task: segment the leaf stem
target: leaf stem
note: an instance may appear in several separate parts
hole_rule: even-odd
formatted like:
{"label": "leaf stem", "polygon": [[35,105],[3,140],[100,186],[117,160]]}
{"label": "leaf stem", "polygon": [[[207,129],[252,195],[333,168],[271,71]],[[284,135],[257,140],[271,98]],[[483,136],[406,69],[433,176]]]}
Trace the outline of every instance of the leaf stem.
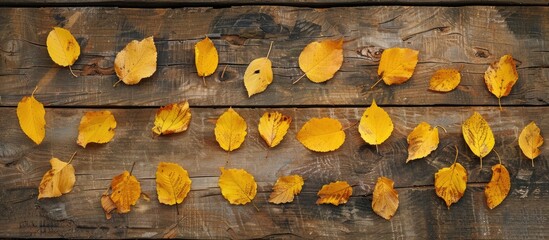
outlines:
{"label": "leaf stem", "polygon": [[133,162],[130,172],[130,174],[131,176],[135,165],[135,162]]}
{"label": "leaf stem", "polygon": [[501,102],[501,98],[502,97],[498,98],[498,103],[500,111],[504,110],[502,108]]}
{"label": "leaf stem", "polygon": [[447,132],[447,131],[444,127],[437,125],[434,127],[437,128],[437,127],[443,129],[446,134]]}
{"label": "leaf stem", "polygon": [[34,95],[38,88],[38,86],[35,86],[35,88],[31,94],[31,96],[35,96]]}
{"label": "leaf stem", "polygon": [[303,75],[293,82],[292,83],[292,84],[296,84],[298,82],[304,77],[306,76],[306,73],[303,74]]}
{"label": "leaf stem", "polygon": [[203,84],[206,88],[207,86],[205,79],[205,76],[202,76]]}
{"label": "leaf stem", "polygon": [[271,41],[270,46],[266,57],[268,60],[271,51],[272,49],[272,48],[274,41]]}
{"label": "leaf stem", "polygon": [[455,144],[456,153],[455,158],[453,164],[455,164],[457,162],[459,151],[457,146]]}
{"label": "leaf stem", "polygon": [[71,66],[69,64],[69,69],[72,75],[76,78],[78,77],[73,71]]}
{"label": "leaf stem", "polygon": [[77,153],[77,151],[75,151],[72,155],[68,163],[66,164],[70,164],[72,162],[74,158]]}
{"label": "leaf stem", "polygon": [[494,148],[494,151],[496,154],[499,160],[499,164],[502,164],[502,161],[500,156],[496,150]]}
{"label": "leaf stem", "polygon": [[122,80],[119,80],[113,84],[113,88],[117,86]]}
{"label": "leaf stem", "polygon": [[375,145],[376,149],[376,153],[379,154],[378,144]]}
{"label": "leaf stem", "polygon": [[348,130],[348,129],[353,127],[357,125],[360,121],[357,121],[351,125],[347,127],[342,129],[342,131],[344,131]]}
{"label": "leaf stem", "polygon": [[373,89],[377,84],[383,80],[381,77],[374,85],[370,87],[370,90],[374,90]]}
{"label": "leaf stem", "polygon": [[254,202],[250,199],[252,204],[258,213],[260,210],[259,209]]}
{"label": "leaf stem", "polygon": [[224,77],[225,72],[228,66],[229,65],[225,65],[225,66],[221,74],[221,79],[225,78]]}

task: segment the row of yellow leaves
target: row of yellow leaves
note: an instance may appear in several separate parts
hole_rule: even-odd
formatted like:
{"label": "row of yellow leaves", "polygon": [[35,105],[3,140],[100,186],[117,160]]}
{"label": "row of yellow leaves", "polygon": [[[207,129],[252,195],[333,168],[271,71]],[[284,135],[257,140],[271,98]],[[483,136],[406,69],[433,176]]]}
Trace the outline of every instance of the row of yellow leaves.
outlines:
{"label": "row of yellow leaves", "polygon": [[[330,80],[340,68],[343,62],[343,39],[337,40],[326,40],[310,43],[304,48],[299,57],[299,67],[304,73],[295,83],[305,76],[313,82],[318,83]],[[133,40],[115,57],[114,67],[117,75],[121,81],[129,85],[137,84],[144,78],[150,77],[156,70],[157,54],[153,38],[149,37],[139,41]],[[417,64],[419,51],[406,48],[391,48],[383,51],[378,68],[378,75],[382,78],[372,86],[372,89],[381,79],[388,85],[404,83],[411,78]],[[507,96],[518,79],[515,63],[511,55],[505,55],[489,66],[485,74],[484,79],[489,91],[497,97],[501,109],[500,97]],[[46,42],[48,51],[53,61],[62,66],[71,66],[78,59],[80,52],[80,48],[74,36],[66,29],[56,27],[49,34]],[[244,76],[244,84],[250,97],[255,94],[263,92],[272,83],[273,77],[272,64],[268,57],[272,47],[272,43],[266,57],[254,59],[246,69]],[[205,85],[205,77],[214,73],[218,65],[218,53],[212,41],[207,37],[195,45],[195,63],[198,76],[202,77]],[[441,92],[448,92],[456,88],[462,79],[458,69],[440,69],[431,77],[429,90]]]}

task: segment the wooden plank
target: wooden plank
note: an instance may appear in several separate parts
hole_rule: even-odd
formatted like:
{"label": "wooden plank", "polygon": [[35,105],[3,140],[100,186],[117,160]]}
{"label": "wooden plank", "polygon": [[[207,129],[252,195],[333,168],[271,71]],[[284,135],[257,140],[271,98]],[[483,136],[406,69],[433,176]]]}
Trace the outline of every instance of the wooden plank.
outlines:
{"label": "wooden plank", "polygon": [[[273,149],[267,149],[258,134],[256,123],[266,109],[236,109],[248,122],[248,137],[241,148],[228,154],[217,145],[213,132],[215,119],[226,109],[219,108],[198,108],[192,110],[193,116],[188,132],[172,136],[153,138],[151,132],[155,109],[111,109],[118,123],[113,141],[104,145],[89,145],[85,150],[76,145],[77,127],[81,117],[87,109],[47,109],[47,134],[43,143],[37,147],[18,129],[14,108],[0,108],[0,161],[0,225],[4,226],[0,231],[0,237],[56,237],[131,238],[173,236],[185,238],[259,238],[263,237],[342,238],[357,238],[370,234],[385,238],[450,238],[454,237],[477,238],[549,238],[548,219],[549,205],[545,204],[549,199],[549,146],[545,144],[534,168],[519,150],[517,140],[519,132],[530,120],[535,120],[543,133],[549,132],[548,107],[507,107],[501,112],[495,107],[385,107],[396,125],[392,136],[379,147],[379,151],[363,142],[353,124],[358,121],[364,108],[312,108],[308,109],[284,108],[278,110],[294,118],[288,134],[281,144]],[[493,152],[484,159],[484,168],[479,170],[479,160],[466,148],[459,125],[474,112],[480,112],[489,123],[496,137],[496,148],[511,173],[512,187],[510,196],[497,209],[489,211],[484,202],[483,187],[491,176],[490,166],[498,162]],[[98,199],[105,190],[113,176],[130,167],[135,162],[133,173],[141,182],[143,191],[151,196],[152,202],[140,201],[131,213],[105,221]],[[160,205],[156,199],[154,176],[157,164],[161,161],[177,162],[188,170],[193,182],[191,194],[180,207],[181,215],[177,215],[174,207]],[[313,117],[330,117],[339,119],[346,128],[346,141],[339,150],[329,153],[314,153],[304,148],[294,137],[304,122]],[[232,206],[223,199],[217,186],[219,169],[229,159],[228,167],[243,168],[254,175],[260,190],[254,202],[261,211],[256,212],[252,205]],[[58,199],[37,200],[37,187],[44,172],[49,168],[48,161],[53,155],[65,160],[75,151],[79,151],[74,162],[77,173],[77,182],[72,192]],[[459,161],[468,169],[470,186],[462,200],[448,210],[432,189],[433,176],[437,169],[451,165],[455,146],[460,150]],[[445,127],[449,133],[441,133],[441,142],[437,151],[424,159],[406,164],[406,135],[421,121]],[[400,192],[401,206],[395,218],[390,222],[373,215],[370,206],[371,190],[376,178],[383,175],[394,179]],[[273,205],[266,203],[270,190],[277,177],[288,174],[301,174],[306,180],[303,192],[293,204]],[[345,180],[354,186],[353,196],[349,203],[339,207],[315,205],[316,193],[322,185],[335,180]]]}
{"label": "wooden plank", "polygon": [[[194,106],[334,106],[354,106],[368,104],[374,97],[380,104],[397,105],[497,105],[497,99],[487,91],[483,81],[483,74],[489,64],[504,54],[512,53],[518,64],[519,80],[510,95],[502,99],[503,105],[547,105],[549,84],[549,34],[548,7],[504,7],[482,6],[458,7],[406,7],[402,6],[340,7],[320,9],[272,6],[244,6],[218,9],[206,8],[154,9],[86,8],[0,8],[0,106],[13,106],[38,85],[37,98],[48,106],[158,106],[188,98]],[[298,67],[297,59],[303,47],[311,41],[344,36],[345,62],[333,79],[323,84],[314,84],[306,80],[294,85],[290,83],[302,74]],[[137,86],[112,86],[117,80],[112,68],[115,55],[130,41],[151,35],[155,37],[159,54],[157,73]],[[404,85],[394,86],[379,85],[373,90],[369,89],[377,79],[377,63],[381,49],[395,46],[408,47],[420,50],[420,61],[412,79]],[[80,76],[74,80],[67,69],[58,67],[49,59],[44,43],[52,26],[62,26],[71,30],[81,44],[83,54],[73,67]],[[252,59],[266,55],[270,40],[275,42],[271,57],[274,66],[275,80],[264,93],[248,98],[241,80],[246,66]],[[208,85],[204,87],[194,71],[193,45],[205,35],[212,37],[220,53],[220,65],[216,73],[207,79]],[[463,67],[463,81],[456,91],[446,94],[428,92],[428,79],[435,70],[444,67]],[[220,74],[226,65],[228,69],[222,79]]]}
{"label": "wooden plank", "polygon": [[494,5],[507,6],[511,5],[534,6],[538,6],[549,5],[549,0],[452,0],[373,0],[260,0],[187,0],[156,0],[152,2],[145,0],[118,1],[114,0],[72,0],[68,1],[60,0],[4,0],[1,4],[5,6],[77,6],[97,6],[136,7],[174,7],[197,6],[223,6],[246,5],[277,5],[313,7],[329,7],[345,5],[359,6],[378,5],[438,5],[452,6],[475,5]]}

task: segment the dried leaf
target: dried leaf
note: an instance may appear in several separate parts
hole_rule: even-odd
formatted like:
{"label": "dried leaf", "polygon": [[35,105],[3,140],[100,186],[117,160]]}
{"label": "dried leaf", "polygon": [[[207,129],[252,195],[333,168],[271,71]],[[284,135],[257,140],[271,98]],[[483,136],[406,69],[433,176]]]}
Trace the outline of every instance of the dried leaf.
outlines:
{"label": "dried leaf", "polygon": [[304,48],[299,57],[299,67],[312,82],[319,83],[324,82],[332,78],[334,75],[340,68],[343,62],[343,39],[339,39],[337,40],[325,40],[317,42],[312,42]]}
{"label": "dried leaf", "polygon": [[106,143],[110,141],[114,136],[114,130],[117,124],[114,117],[110,111],[97,111],[95,112],[86,112],[84,116],[82,117],[79,128],[79,133],[77,143],[81,146],[85,148],[88,143]]}
{"label": "dried leaf", "polygon": [[35,99],[33,95],[29,96],[31,97],[26,96],[18,103],[17,108],[17,115],[21,129],[29,138],[37,144],[41,143],[45,137],[45,110],[43,104]]}
{"label": "dried leaf", "polygon": [[265,112],[260,119],[258,127],[259,132],[261,136],[270,148],[277,146],[282,140],[286,134],[292,120],[291,117],[286,116],[280,113],[275,111],[276,112]]}
{"label": "dried leaf", "polygon": [[491,64],[486,71],[484,77],[486,85],[489,91],[497,97],[501,110],[501,97],[508,96],[512,88],[518,79],[518,74],[516,70],[516,66],[512,56],[510,55],[504,55],[497,61]]}
{"label": "dried leaf", "polygon": [[221,175],[219,179],[219,185],[222,194],[224,198],[228,200],[230,204],[239,205],[243,205],[252,201],[256,195],[257,191],[257,184],[254,179],[254,177],[243,169],[227,169],[220,167]]}
{"label": "dried leaf", "polygon": [[342,129],[342,125],[338,120],[330,118],[313,118],[305,123],[301,129],[297,134],[298,141],[302,143],[305,147],[313,151],[320,152],[327,152],[336,150],[344,143],[345,139],[345,134]]}
{"label": "dried leaf", "polygon": [[194,51],[195,49],[195,63],[197,71],[198,76],[205,78],[204,77],[212,75],[215,71],[218,65],[218,53],[215,47],[213,42],[207,37],[204,39],[195,44]]}
{"label": "dried leaf", "polygon": [[117,54],[114,64],[114,68],[119,79],[128,85],[133,85],[139,83],[144,78],[150,77],[155,73],[157,66],[157,51],[154,42],[153,37],[149,37],[140,41],[134,40],[127,44],[125,48]]}
{"label": "dried leaf", "polygon": [[153,132],[158,135],[164,135],[183,132],[187,129],[190,123],[191,117],[191,113],[188,102],[186,100],[185,102],[175,103],[170,104],[166,106],[160,108],[156,113],[154,125],[156,125],[152,129]]}
{"label": "dried leaf", "polygon": [[492,167],[493,174],[490,182],[486,186],[485,190],[485,194],[488,207],[492,209],[499,205],[507,196],[510,190],[511,185],[510,176],[508,171],[503,164],[497,164]]}
{"label": "dried leaf", "polygon": [[461,164],[456,162],[449,167],[443,168],[438,171],[435,175],[435,189],[438,196],[444,199],[448,208],[449,208],[451,204],[456,203],[463,195],[466,189],[467,177],[467,173],[465,168]]}
{"label": "dried leaf", "polygon": [[112,200],[109,195],[105,193],[106,194],[102,194],[101,199],[101,205],[104,211],[106,219],[111,219],[112,217],[111,212],[116,209],[116,205]]}
{"label": "dried leaf", "polygon": [[459,84],[461,80],[461,75],[459,71],[455,69],[438,69],[433,75],[430,80],[429,90],[440,92],[449,92],[455,89]]}
{"label": "dried leaf", "polygon": [[159,202],[165,204],[170,205],[179,204],[183,202],[189,192],[191,188],[191,180],[186,170],[176,163],[160,162],[157,169],[156,174],[156,186],[158,198]]}
{"label": "dried leaf", "polygon": [[131,206],[135,205],[141,194],[141,189],[139,181],[132,175],[127,171],[125,171],[121,174],[116,176],[112,179],[111,184],[112,192],[110,196],[111,200],[115,203],[118,213],[126,213],[131,211]]}
{"label": "dried leaf", "polygon": [[226,151],[232,151],[240,147],[244,141],[247,134],[247,125],[244,119],[235,111],[231,108],[230,108],[220,116],[216,123],[215,130],[214,128],[216,139],[220,146]]}
{"label": "dried leaf", "polygon": [[412,76],[418,61],[418,57],[419,51],[411,49],[405,48],[390,48],[384,50],[381,57],[378,69],[378,74],[383,80],[387,85],[397,84],[401,84],[409,80]]}
{"label": "dried leaf", "polygon": [[475,113],[462,124],[462,132],[465,140],[471,150],[476,156],[480,157],[480,166],[482,169],[482,158],[489,154],[493,148],[495,144],[495,140],[494,136],[490,127],[486,121],[478,112],[473,112]]}
{"label": "dried leaf", "polygon": [[366,109],[361,118],[359,125],[359,132],[363,140],[369,144],[374,145],[378,145],[382,143],[389,138],[392,132],[394,127],[391,119],[386,111],[381,108],[377,106],[375,100],[373,100],[372,105]]}
{"label": "dried leaf", "polygon": [[45,198],[59,197],[63,194],[69,193],[72,190],[76,180],[75,177],[75,169],[70,162],[64,162],[56,158],[50,159],[51,169],[46,172],[43,177],[40,184],[39,188],[39,192],[38,199]]}
{"label": "dried leaf", "polygon": [[398,208],[399,204],[398,194],[394,187],[394,183],[391,179],[384,177],[379,177],[376,183],[373,193],[372,208],[375,213],[385,219],[390,220],[395,214]]}
{"label": "dried leaf", "polygon": [[293,201],[294,197],[301,192],[304,181],[302,177],[298,175],[291,175],[289,176],[285,176],[279,177],[273,187],[273,191],[269,198],[269,202],[275,204],[288,203]]}
{"label": "dried leaf", "polygon": [[432,128],[427,122],[422,122],[416,126],[412,132],[408,135],[407,139],[408,145],[408,157],[406,161],[414,160],[422,158],[427,156],[433,151],[437,149],[439,142],[438,128]]}
{"label": "dried leaf", "polygon": [[72,34],[67,30],[63,28],[56,27],[48,34],[46,42],[48,53],[51,59],[57,64],[64,67],[72,66],[78,58],[80,54],[80,47],[78,43]]}
{"label": "dried leaf", "polygon": [[244,77],[244,84],[247,91],[249,97],[255,94],[263,92],[272,82],[273,78],[272,64],[270,60],[266,57],[261,57],[263,58],[258,58],[252,61],[248,66],[245,72]]}
{"label": "dried leaf", "polygon": [[534,158],[540,155],[541,151],[539,148],[543,143],[543,138],[541,134],[538,126],[533,121],[527,125],[521,132],[519,138],[519,145],[524,155],[528,157],[532,162],[532,166],[534,166]]}
{"label": "dried leaf", "polygon": [[352,193],[352,187],[345,181],[338,181],[323,185],[322,189],[316,194],[320,197],[316,202],[316,204],[332,204],[336,206],[340,204],[345,204],[348,200]]}

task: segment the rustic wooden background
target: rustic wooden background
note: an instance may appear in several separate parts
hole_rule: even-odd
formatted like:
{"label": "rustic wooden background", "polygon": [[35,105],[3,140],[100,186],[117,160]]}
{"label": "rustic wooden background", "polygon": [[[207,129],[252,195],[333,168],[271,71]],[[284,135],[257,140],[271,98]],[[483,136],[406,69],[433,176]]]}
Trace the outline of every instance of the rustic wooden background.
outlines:
{"label": "rustic wooden background", "polygon": [[[413,4],[438,4],[450,6],[382,6],[394,1],[269,1],[280,6],[242,6],[245,1],[160,1],[149,4],[138,0],[122,4],[117,1],[69,1],[7,0],[0,12],[0,237],[133,238],[316,238],[445,239],[450,238],[503,239],[549,239],[549,146],[545,144],[534,168],[518,148],[518,134],[533,119],[549,139],[549,1],[418,1]],[[376,150],[361,139],[356,127],[348,128],[345,142],[339,150],[329,153],[315,153],[304,148],[294,137],[300,128],[311,117],[332,117],[340,120],[344,126],[354,125],[373,98],[388,112],[396,125],[392,136]],[[216,119],[230,105],[241,114],[248,124],[248,136],[242,147],[230,154],[229,167],[243,168],[255,176],[259,190],[254,202],[260,210],[256,211],[252,205],[232,206],[222,197],[217,184],[220,168],[229,156],[216,143],[213,130]],[[483,190],[491,175],[490,166],[498,162],[494,152],[487,156],[481,170],[478,159],[467,147],[461,134],[461,125],[476,110],[487,119],[496,137],[495,147],[511,174],[512,186],[508,198],[494,210],[487,209]],[[297,59],[303,47],[311,41],[344,36],[344,62],[340,71],[328,83],[316,84],[304,79],[294,86],[290,83],[300,76]],[[154,75],[135,86],[113,85],[117,80],[112,67],[115,55],[130,41],[154,35],[158,53],[158,69]],[[100,197],[114,176],[129,168],[136,162],[133,172],[152,201],[139,201],[129,214],[116,215],[106,221],[100,205]],[[397,46],[420,50],[420,60],[412,79],[405,84],[396,86],[379,85],[372,91],[381,50]],[[159,161],[177,162],[188,170],[193,182],[191,193],[179,208],[159,204],[156,198],[155,171]],[[66,161],[75,150],[76,184],[73,191],[59,198],[37,200],[39,183],[52,155]],[[468,186],[463,198],[449,209],[433,190],[434,172],[453,163],[454,145],[460,149],[459,160],[469,172]],[[111,109],[118,123],[113,141],[103,145],[90,144],[85,150],[76,144],[78,123],[85,111]],[[487,90],[482,77],[487,66],[504,54],[512,54],[516,61],[519,79],[510,95],[502,99],[503,111],[499,111],[496,98]],[[189,99],[193,115],[190,129],[182,134],[153,138],[151,130],[156,109],[161,105]],[[55,25],[69,29],[81,45],[82,53],[73,68],[79,77],[73,78],[68,69],[56,66],[49,58],[45,45],[46,36]],[[39,89],[34,96],[46,106],[46,139],[38,147],[19,129],[15,108],[22,97],[31,94],[36,85]],[[421,120],[445,127],[438,149],[425,159],[406,164],[407,150],[406,137]],[[275,43],[271,55],[275,79],[264,93],[248,98],[242,80],[245,68],[251,60],[265,55],[271,41]],[[372,186],[380,175],[394,179],[400,198],[400,206],[393,220],[384,220],[371,211]],[[258,135],[257,124],[261,115],[268,110],[280,111],[294,118],[284,142],[270,150]],[[220,56],[219,69],[203,85],[194,68],[193,45],[206,35],[213,39]],[[305,179],[304,189],[292,204],[270,205],[267,200],[276,177],[289,174],[301,174]],[[346,180],[354,186],[351,200],[343,206],[316,205],[316,193],[322,185],[337,180]],[[444,95],[428,91],[428,81],[433,71],[444,67],[462,67],[462,82],[455,91]],[[466,6],[485,2],[494,6]],[[308,4],[325,8],[307,8]],[[395,1],[408,5],[408,0]]]}

